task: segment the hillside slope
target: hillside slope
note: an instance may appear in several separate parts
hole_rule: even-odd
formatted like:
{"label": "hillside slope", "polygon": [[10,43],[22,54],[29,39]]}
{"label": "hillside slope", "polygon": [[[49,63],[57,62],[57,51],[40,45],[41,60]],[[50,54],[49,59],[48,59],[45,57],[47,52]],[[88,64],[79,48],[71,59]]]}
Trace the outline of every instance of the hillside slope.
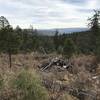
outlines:
{"label": "hillside slope", "polygon": [[[50,59],[52,59],[56,57],[61,58],[61,55],[52,54],[48,55],[44,55],[36,53],[32,53],[30,54],[23,54],[13,55],[12,58],[12,63],[13,67],[10,69],[8,66],[8,62],[7,55],[4,54],[0,55],[0,71],[2,75],[7,75],[7,74],[8,72],[10,76],[12,72],[13,73],[17,73],[24,69],[27,71],[34,70],[35,70],[37,74],[41,77],[43,85],[44,85],[48,92],[50,99],[51,100],[89,100],[100,100],[100,67],[98,63],[98,66],[95,57],[90,55],[88,56],[83,55],[77,56],[73,56],[70,61],[71,65],[69,68],[65,69],[64,69],[60,66],[53,65],[53,66],[46,70],[42,71],[40,66],[45,63],[50,62]],[[7,78],[9,76],[6,76],[6,77]],[[2,95],[1,93],[0,95]]]}

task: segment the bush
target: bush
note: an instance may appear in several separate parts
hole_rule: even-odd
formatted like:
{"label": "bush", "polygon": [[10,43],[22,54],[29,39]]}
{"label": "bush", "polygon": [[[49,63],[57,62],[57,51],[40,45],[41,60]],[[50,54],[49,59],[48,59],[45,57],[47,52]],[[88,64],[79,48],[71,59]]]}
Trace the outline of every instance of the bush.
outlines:
{"label": "bush", "polygon": [[0,100],[48,100],[48,94],[45,88],[44,88],[40,79],[39,76],[37,76],[35,72],[23,70],[24,71],[17,72],[19,73],[14,73],[10,72],[6,74],[3,75],[5,76],[3,76],[5,80],[3,82],[1,75],[0,78]]}
{"label": "bush", "polygon": [[34,74],[31,72],[25,71],[23,71],[19,73],[17,77],[13,80],[13,84],[12,84],[17,91],[21,93],[17,93],[20,94],[20,99],[18,100],[48,100],[48,97],[46,89],[43,87],[39,77],[34,73]]}

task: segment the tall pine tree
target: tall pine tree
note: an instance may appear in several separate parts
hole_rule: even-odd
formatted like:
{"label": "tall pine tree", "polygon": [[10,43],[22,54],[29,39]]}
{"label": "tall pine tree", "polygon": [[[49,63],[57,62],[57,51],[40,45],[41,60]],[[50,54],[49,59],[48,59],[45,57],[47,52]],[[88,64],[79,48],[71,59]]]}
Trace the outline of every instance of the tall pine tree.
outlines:
{"label": "tall pine tree", "polygon": [[91,31],[91,44],[93,51],[96,55],[96,56],[100,57],[100,22],[99,24],[100,18],[100,11],[94,10],[95,13],[94,14],[91,18],[89,18],[90,23],[89,24]]}
{"label": "tall pine tree", "polygon": [[19,49],[20,41],[18,37],[17,33],[14,32],[13,29],[9,24],[9,23],[5,17],[4,20],[2,20],[3,23],[8,22],[5,27],[5,24],[2,24],[2,26],[0,30],[0,48],[1,52],[7,53],[9,58],[9,65],[11,69],[12,66],[12,55],[13,53],[17,53],[18,49]]}

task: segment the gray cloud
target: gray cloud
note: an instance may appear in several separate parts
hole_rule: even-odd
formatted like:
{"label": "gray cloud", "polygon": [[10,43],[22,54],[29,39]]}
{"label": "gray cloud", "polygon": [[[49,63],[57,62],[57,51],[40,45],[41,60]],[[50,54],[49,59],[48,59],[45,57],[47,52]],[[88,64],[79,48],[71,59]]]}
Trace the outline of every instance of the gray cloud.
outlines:
{"label": "gray cloud", "polygon": [[85,27],[86,25],[86,21],[87,17],[91,15],[93,9],[99,9],[100,7],[99,8],[100,1],[98,0],[5,0],[5,2],[2,0],[0,0],[0,14],[6,17],[7,17],[10,22],[14,27],[18,24],[22,27],[28,27],[31,23],[34,27],[39,28],[47,28],[64,27],[81,27],[81,26]]}
{"label": "gray cloud", "polygon": [[74,4],[85,4],[87,0],[64,0],[62,1]]}

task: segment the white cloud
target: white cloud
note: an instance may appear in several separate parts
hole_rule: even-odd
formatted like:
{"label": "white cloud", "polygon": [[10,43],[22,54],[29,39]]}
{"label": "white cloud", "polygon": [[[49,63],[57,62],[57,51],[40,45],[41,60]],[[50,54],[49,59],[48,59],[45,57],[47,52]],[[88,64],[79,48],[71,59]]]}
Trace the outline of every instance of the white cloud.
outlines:
{"label": "white cloud", "polygon": [[0,14],[6,17],[7,17],[11,24],[15,27],[17,25],[21,25],[19,26],[26,28],[24,27],[29,27],[30,24],[37,28],[47,28],[66,27],[85,27],[86,25],[86,21],[87,19],[91,14],[90,10],[99,8],[100,1],[98,0],[84,0],[85,1],[83,4],[83,0],[78,0],[77,1],[76,3],[72,1],[68,2],[69,0],[5,0],[5,2],[2,0],[0,0]]}
{"label": "white cloud", "polygon": [[94,9],[98,8],[100,4],[100,0],[87,0],[87,4],[88,8],[93,9]]}

